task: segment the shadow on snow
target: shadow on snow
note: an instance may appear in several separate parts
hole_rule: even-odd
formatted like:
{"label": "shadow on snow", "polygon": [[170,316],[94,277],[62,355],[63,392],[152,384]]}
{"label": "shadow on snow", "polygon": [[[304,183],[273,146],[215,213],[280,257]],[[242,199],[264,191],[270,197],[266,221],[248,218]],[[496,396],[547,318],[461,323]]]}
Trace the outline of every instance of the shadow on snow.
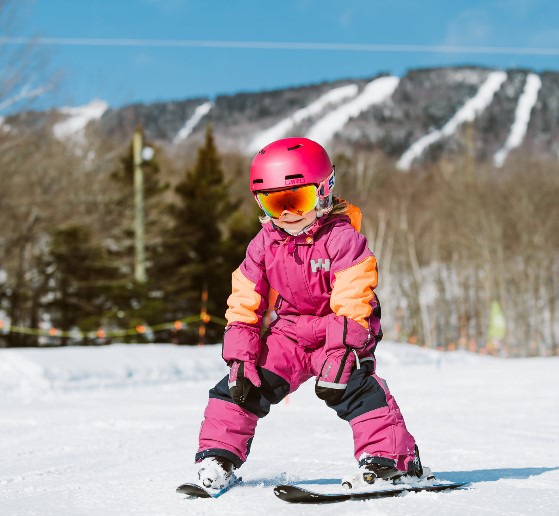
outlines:
{"label": "shadow on snow", "polygon": [[437,478],[447,480],[454,482],[467,482],[471,483],[482,482],[492,482],[504,479],[527,479],[533,476],[540,475],[552,471],[558,471],[559,467],[543,467],[537,468],[530,467],[526,468],[507,468],[463,471],[455,471],[439,472],[435,473]]}
{"label": "shadow on snow", "polygon": [[[469,483],[492,482],[504,479],[527,479],[533,476],[540,475],[552,471],[558,471],[559,467],[541,467],[539,468],[529,467],[527,468],[509,468],[461,471],[448,471],[435,473],[437,479],[442,480],[459,483]],[[274,478],[253,479],[242,483],[246,486],[271,486],[284,483],[289,484],[295,483],[298,485],[340,485],[342,479],[338,478],[326,478],[298,480],[284,473]]]}

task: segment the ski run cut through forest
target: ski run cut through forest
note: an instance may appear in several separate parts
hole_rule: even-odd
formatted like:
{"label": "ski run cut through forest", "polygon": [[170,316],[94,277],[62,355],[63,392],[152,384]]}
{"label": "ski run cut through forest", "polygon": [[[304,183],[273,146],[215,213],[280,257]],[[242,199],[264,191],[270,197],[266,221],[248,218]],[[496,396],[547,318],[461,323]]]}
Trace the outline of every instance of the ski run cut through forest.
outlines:
{"label": "ski run cut through forest", "polygon": [[442,480],[469,483],[468,488],[442,492],[408,493],[398,497],[315,506],[287,504],[274,496],[273,485],[315,481],[324,488],[336,489],[335,480],[356,470],[350,427],[314,395],[312,379],[276,407],[259,424],[248,461],[239,471],[244,482],[217,499],[189,499],[174,491],[178,485],[195,480],[194,454],[209,389],[226,373],[220,346],[122,345],[49,349],[0,349],[0,513],[4,515],[216,515],[393,515],[557,515],[559,508],[559,390],[556,383],[559,357],[510,359],[476,355],[463,352],[446,353],[383,341],[377,350],[378,374],[386,379],[420,448],[423,462]]}

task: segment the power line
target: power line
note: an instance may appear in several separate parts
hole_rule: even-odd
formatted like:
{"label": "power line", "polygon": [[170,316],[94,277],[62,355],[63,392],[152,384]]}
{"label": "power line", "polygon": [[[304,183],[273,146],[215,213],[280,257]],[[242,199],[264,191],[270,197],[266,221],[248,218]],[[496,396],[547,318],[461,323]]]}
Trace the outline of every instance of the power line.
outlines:
{"label": "power line", "polygon": [[365,44],[306,42],[277,42],[255,41],[160,39],[85,38],[50,37],[38,38],[11,36],[2,36],[0,40],[0,44],[11,45],[26,45],[30,44],[52,46],[116,47],[186,48],[256,49],[263,50],[292,50],[323,51],[409,53],[501,55],[552,56],[559,56],[559,48],[530,47],[474,46],[452,45],[387,44]]}

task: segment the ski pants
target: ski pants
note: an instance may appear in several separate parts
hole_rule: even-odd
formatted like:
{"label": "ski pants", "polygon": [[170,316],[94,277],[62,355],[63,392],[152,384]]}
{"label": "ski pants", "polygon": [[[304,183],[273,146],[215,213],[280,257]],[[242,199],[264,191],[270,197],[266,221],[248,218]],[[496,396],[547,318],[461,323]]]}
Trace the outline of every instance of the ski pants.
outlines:
{"label": "ski pants", "polygon": [[[209,401],[205,411],[199,437],[199,448],[194,460],[199,461],[208,456],[221,456],[230,459],[237,469],[243,464],[248,456],[258,420],[269,413],[271,405],[278,403],[311,377],[318,375],[326,357],[323,348],[308,350],[298,345],[277,330],[269,329],[262,339],[263,348],[257,365],[262,384],[260,388],[252,388],[246,401],[240,406],[234,403],[228,390],[228,375],[209,391]],[[375,374],[374,361],[366,361],[352,373],[343,397],[338,404],[327,404],[336,411],[339,417],[349,422],[353,432],[355,459],[362,464],[369,457],[382,457],[400,470],[406,471],[408,462],[415,457],[413,437],[407,430],[397,403],[389,391],[385,381]]]}

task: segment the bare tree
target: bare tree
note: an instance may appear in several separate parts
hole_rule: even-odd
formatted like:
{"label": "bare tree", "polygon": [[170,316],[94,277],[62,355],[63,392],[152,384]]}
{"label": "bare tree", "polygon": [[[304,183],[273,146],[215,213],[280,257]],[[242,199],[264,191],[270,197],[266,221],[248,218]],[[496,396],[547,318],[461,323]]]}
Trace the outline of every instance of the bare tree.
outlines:
{"label": "bare tree", "polygon": [[[40,96],[53,89],[56,81],[53,74],[48,73],[48,54],[32,42],[19,44],[13,44],[7,42],[0,45],[0,116],[15,106],[19,108],[29,106],[33,99]],[[0,0],[0,35],[9,36],[16,35],[23,25],[25,9],[28,4],[28,1]]]}

